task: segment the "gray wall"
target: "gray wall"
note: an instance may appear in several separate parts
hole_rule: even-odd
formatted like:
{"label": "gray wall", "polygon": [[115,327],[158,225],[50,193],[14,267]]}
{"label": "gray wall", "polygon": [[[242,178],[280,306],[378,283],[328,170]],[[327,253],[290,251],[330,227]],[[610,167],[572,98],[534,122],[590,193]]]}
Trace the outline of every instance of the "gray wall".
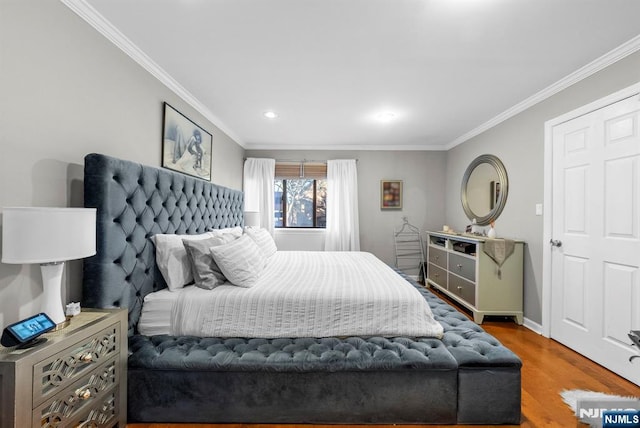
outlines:
{"label": "gray wall", "polygon": [[624,88],[640,81],[640,52],[629,56],[594,75],[574,85],[466,142],[448,151],[446,173],[446,218],[449,223],[459,229],[469,222],[465,215],[460,202],[459,193],[462,177],[467,166],[476,156],[487,153],[497,155],[504,162],[509,178],[509,193],[505,210],[496,222],[496,228],[499,236],[522,238],[527,244],[525,253],[524,304],[524,316],[535,323],[541,323],[542,313],[542,266],[543,238],[543,216],[535,216],[535,203],[543,203],[544,145],[544,125],[546,121]]}
{"label": "gray wall", "polygon": [[[1,0],[0,5],[0,175],[0,206],[82,206],[83,156],[91,152],[98,152],[151,165],[160,166],[162,121],[162,102],[166,101],[213,134],[214,156],[212,168],[213,182],[241,190],[244,149],[191,108],[177,96],[59,1],[39,0]],[[42,288],[39,266],[0,264],[0,327],[37,312]],[[66,263],[64,285],[64,301],[79,300],[81,291],[81,262]]]}
{"label": "gray wall", "polygon": [[[395,228],[402,225],[402,217],[407,216],[409,222],[424,231],[437,228],[441,229],[445,219],[444,200],[445,152],[429,151],[327,151],[247,150],[246,155],[250,157],[262,157],[300,160],[357,159],[359,204],[359,218],[361,250],[373,253],[386,263],[393,264],[395,260],[393,233]],[[403,180],[403,209],[396,211],[381,211],[380,206],[380,183],[381,179],[396,179]]]}

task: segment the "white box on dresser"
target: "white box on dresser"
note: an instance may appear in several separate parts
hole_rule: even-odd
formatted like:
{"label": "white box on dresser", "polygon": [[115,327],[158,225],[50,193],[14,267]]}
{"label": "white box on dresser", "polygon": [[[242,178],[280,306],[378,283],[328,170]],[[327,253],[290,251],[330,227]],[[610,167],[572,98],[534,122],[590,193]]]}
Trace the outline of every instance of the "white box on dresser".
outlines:
{"label": "white box on dresser", "polygon": [[515,241],[514,251],[504,262],[501,268],[483,251],[487,238],[471,235],[454,234],[441,232],[427,232],[427,243],[428,263],[427,284],[439,290],[471,311],[476,323],[481,324],[485,315],[513,316],[518,324],[523,324],[523,253],[524,241]]}
{"label": "white box on dresser", "polygon": [[112,310],[84,309],[80,314],[72,318],[69,327],[42,335],[48,339],[45,343],[27,349],[7,348],[0,346],[0,428],[49,427],[126,427],[127,310]]}

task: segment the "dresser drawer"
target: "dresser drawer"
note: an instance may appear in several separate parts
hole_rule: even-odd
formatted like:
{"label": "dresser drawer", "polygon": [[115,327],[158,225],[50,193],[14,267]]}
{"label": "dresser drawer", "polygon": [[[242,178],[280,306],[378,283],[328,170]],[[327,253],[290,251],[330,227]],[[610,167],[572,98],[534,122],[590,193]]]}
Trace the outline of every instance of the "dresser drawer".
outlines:
{"label": "dresser drawer", "polygon": [[448,270],[469,280],[475,282],[476,260],[474,259],[451,253],[449,256]]}
{"label": "dresser drawer", "polygon": [[443,269],[433,264],[429,263],[428,268],[428,279],[436,283],[445,289],[447,286],[447,272]]}
{"label": "dresser drawer", "polygon": [[475,306],[475,299],[476,287],[475,283],[470,282],[462,278],[452,274],[449,274],[448,279],[449,282],[448,289],[450,291],[471,305]]}
{"label": "dresser drawer", "polygon": [[71,426],[78,428],[111,427],[119,420],[119,409],[121,408],[120,397],[121,397],[119,385],[117,388],[110,392],[105,396],[96,401],[96,404],[90,409],[83,414],[79,421],[73,423]]}
{"label": "dresser drawer", "polygon": [[112,357],[118,355],[120,351],[120,344],[118,338],[120,334],[120,324],[118,323],[72,346],[57,354],[34,365],[33,372],[33,405],[38,406],[48,399],[78,380]]}
{"label": "dresser drawer", "polygon": [[444,250],[432,247],[428,247],[428,259],[429,263],[432,263],[438,266],[446,269],[447,265],[447,254]]}
{"label": "dresser drawer", "polygon": [[75,421],[88,418],[89,414],[101,409],[105,400],[105,395],[112,396],[114,388],[118,385],[121,376],[117,358],[113,358],[101,366],[96,367],[84,377],[80,379],[34,410],[33,415],[33,427],[79,426]]}

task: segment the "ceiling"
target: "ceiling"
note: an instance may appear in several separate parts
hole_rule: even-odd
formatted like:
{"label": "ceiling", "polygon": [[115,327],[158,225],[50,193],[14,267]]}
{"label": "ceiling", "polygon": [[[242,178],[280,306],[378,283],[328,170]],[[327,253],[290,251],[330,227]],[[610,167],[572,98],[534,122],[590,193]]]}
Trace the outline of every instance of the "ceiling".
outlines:
{"label": "ceiling", "polygon": [[[244,147],[248,149],[447,149],[599,69],[607,61],[640,49],[640,0],[92,0],[62,0]],[[383,112],[392,112],[393,120],[381,123],[376,116]],[[265,111],[277,112],[277,119],[265,118]]]}

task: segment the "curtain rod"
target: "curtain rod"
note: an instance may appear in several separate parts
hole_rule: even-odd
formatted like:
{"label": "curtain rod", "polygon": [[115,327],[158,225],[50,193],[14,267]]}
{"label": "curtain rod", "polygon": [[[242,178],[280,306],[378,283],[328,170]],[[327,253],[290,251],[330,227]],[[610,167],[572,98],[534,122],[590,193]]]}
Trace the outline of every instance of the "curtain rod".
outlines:
{"label": "curtain rod", "polygon": [[276,162],[281,162],[300,163],[325,163],[328,161],[326,160],[322,160],[302,159],[275,159]]}
{"label": "curtain rod", "polygon": [[[321,160],[301,159],[275,159],[276,162],[280,162],[301,163],[327,163],[328,160]],[[355,161],[357,162],[360,160],[356,158]],[[245,162],[248,158],[244,158]]]}

